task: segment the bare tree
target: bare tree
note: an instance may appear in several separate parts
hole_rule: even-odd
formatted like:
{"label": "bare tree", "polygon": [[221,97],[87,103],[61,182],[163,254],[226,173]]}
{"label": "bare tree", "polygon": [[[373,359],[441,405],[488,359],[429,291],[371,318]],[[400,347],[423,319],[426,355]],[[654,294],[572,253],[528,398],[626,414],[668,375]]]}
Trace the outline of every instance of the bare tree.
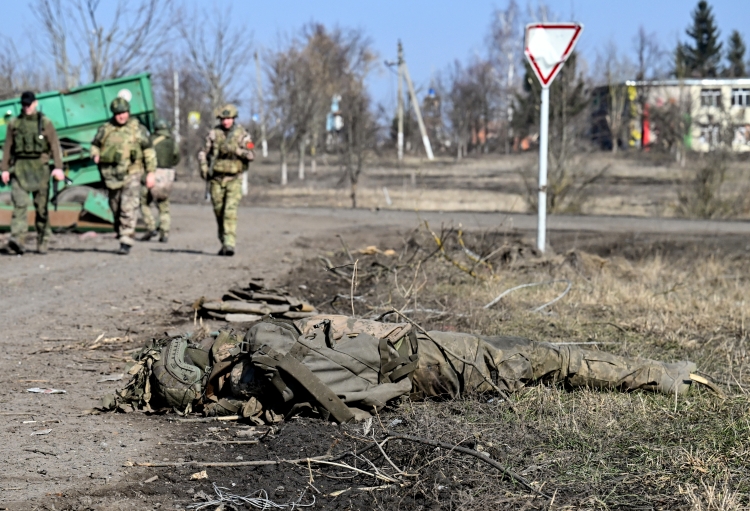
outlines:
{"label": "bare tree", "polygon": [[604,51],[597,56],[597,69],[600,69],[603,75],[600,79],[606,88],[605,98],[606,104],[604,119],[608,127],[612,142],[611,152],[616,153],[618,149],[618,143],[623,134],[623,127],[626,114],[625,109],[628,99],[628,89],[624,81],[633,78],[634,71],[633,66],[628,58],[620,53],[615,43],[611,41],[605,46]]}
{"label": "bare tree", "polygon": [[207,86],[208,98],[213,110],[228,101],[237,101],[241,93],[241,88],[245,86],[244,81],[236,78],[242,75],[252,60],[252,40],[241,27],[232,25],[232,15],[230,10],[221,10],[218,15],[210,16],[206,13],[196,12],[190,17],[183,17],[177,25],[177,29],[186,48],[188,58],[193,68],[202,78]]}
{"label": "bare tree", "polygon": [[641,150],[646,150],[646,144],[644,139],[647,115],[647,101],[652,89],[650,82],[664,75],[663,67],[665,53],[659,45],[657,34],[654,32],[646,32],[645,28],[641,25],[637,33],[633,39],[633,46],[636,56],[636,80],[641,83],[637,86],[640,120],[641,144]]}
{"label": "bare tree", "polygon": [[45,90],[53,87],[52,75],[46,67],[31,64],[32,60],[21,54],[11,39],[0,38],[4,51],[0,53],[0,99],[7,99],[19,96],[25,90]]}
{"label": "bare tree", "polygon": [[36,0],[35,9],[39,21],[46,36],[49,50],[55,62],[55,67],[61,86],[66,87],[74,84],[81,68],[73,64],[70,55],[70,43],[67,35],[73,27],[77,27],[77,32],[82,36],[73,39],[72,44],[77,54],[77,60],[85,64],[87,81],[94,82],[143,71],[151,64],[163,48],[171,33],[174,5],[173,0],[144,0],[129,2],[125,0],[118,0],[107,22],[102,20],[101,0]]}
{"label": "bare tree", "polygon": [[518,82],[518,70],[522,56],[523,28],[521,24],[520,10],[515,0],[509,0],[506,9],[495,9],[488,39],[490,51],[490,60],[495,68],[499,88],[501,92],[499,110],[506,128],[505,137],[505,152],[510,153],[510,142],[513,136],[511,124],[513,112],[512,105]]}

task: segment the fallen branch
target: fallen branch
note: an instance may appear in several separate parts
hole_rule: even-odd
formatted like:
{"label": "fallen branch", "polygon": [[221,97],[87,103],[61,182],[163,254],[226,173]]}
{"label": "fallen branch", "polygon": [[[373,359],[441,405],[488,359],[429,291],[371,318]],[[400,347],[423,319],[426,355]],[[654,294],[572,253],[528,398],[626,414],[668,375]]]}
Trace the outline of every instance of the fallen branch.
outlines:
{"label": "fallen branch", "polygon": [[503,297],[516,290],[524,288],[537,286],[556,283],[559,282],[565,282],[569,285],[563,293],[553,300],[537,308],[533,309],[533,312],[537,312],[559,300],[567,294],[572,286],[571,280],[563,279],[556,279],[540,282],[523,284],[506,290],[499,295],[494,299],[483,307],[484,309],[488,309],[498,303]]}
{"label": "fallen branch", "polygon": [[240,419],[240,416],[236,415],[230,415],[226,416],[215,417],[195,418],[169,418],[170,421],[184,422],[201,423],[219,421],[236,421]]}
{"label": "fallen branch", "polygon": [[192,466],[201,468],[212,467],[231,467],[254,466],[261,466],[278,465],[284,463],[296,464],[300,463],[317,462],[331,459],[331,456],[320,456],[320,457],[293,459],[267,460],[227,462],[207,462],[195,461],[173,462],[126,462],[124,466],[161,467],[173,467]]}
{"label": "fallen branch", "polygon": [[215,444],[247,444],[251,445],[260,443],[258,440],[225,440],[227,441],[219,440],[201,440],[203,441],[187,442],[163,442],[162,445],[192,445]]}
{"label": "fallen branch", "polygon": [[400,439],[446,449],[473,456],[497,469],[511,480],[519,484],[528,490],[549,500],[550,497],[532,486],[531,484],[518,474],[476,450],[463,447],[443,442],[407,435],[391,435],[386,438],[383,443],[386,441]]}

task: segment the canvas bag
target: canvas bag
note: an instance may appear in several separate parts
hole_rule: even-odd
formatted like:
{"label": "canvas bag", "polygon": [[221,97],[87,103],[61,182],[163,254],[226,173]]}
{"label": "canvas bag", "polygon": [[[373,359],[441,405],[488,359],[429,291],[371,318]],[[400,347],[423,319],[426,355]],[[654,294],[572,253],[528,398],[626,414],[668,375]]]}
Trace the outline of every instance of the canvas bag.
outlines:
{"label": "canvas bag", "polygon": [[265,320],[254,325],[245,336],[242,349],[248,351],[257,376],[266,380],[278,393],[278,398],[291,405],[312,399],[313,405],[340,423],[369,417],[369,410],[382,408],[390,400],[409,393],[412,387],[410,376],[416,367],[418,359],[416,336],[408,336],[408,352],[403,354],[396,349],[391,339],[379,338],[364,332],[353,332],[334,339],[330,319],[321,319],[318,323],[308,326],[305,334],[292,323],[275,320]]}

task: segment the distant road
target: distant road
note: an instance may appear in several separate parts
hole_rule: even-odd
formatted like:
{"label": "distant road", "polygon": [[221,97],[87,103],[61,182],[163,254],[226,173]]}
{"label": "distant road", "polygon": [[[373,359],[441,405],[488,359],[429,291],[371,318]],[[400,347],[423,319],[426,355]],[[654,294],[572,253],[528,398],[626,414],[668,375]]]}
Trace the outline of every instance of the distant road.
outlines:
{"label": "distant road", "polygon": [[[465,228],[514,228],[524,230],[535,230],[537,225],[536,215],[512,213],[456,212],[420,212],[400,210],[383,210],[375,211],[363,209],[305,208],[242,208],[247,212],[241,215],[257,213],[261,218],[270,215],[292,218],[302,216],[336,224],[361,225],[396,225],[405,227],[416,226],[420,219],[427,220],[431,225],[438,226],[442,223],[462,224]],[[586,216],[554,215],[548,217],[548,229],[555,231],[580,231],[618,233],[709,234],[750,234],[750,221],[720,220],[691,220],[687,219],[610,216]],[[175,205],[176,211],[175,216],[179,215],[179,208],[193,208],[202,206],[186,205]]]}

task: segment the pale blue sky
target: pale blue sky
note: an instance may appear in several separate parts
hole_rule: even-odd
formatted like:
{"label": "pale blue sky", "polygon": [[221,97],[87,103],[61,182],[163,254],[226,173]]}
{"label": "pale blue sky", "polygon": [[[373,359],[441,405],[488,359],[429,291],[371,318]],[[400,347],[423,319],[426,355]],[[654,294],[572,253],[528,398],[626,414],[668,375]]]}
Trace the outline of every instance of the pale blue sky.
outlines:
{"label": "pale blue sky", "polygon": [[[425,86],[429,83],[431,75],[443,69],[454,60],[485,52],[485,40],[494,7],[505,7],[506,0],[385,0],[376,2],[333,0],[218,0],[212,3],[218,9],[226,9],[231,6],[235,22],[245,27],[257,45],[272,46],[280,33],[289,32],[312,20],[326,24],[362,28],[371,38],[382,59],[395,59],[397,39],[402,38],[411,74],[416,83]],[[577,48],[588,62],[593,63],[597,52],[611,40],[621,49],[632,53],[632,39],[640,25],[657,33],[662,45],[672,49],[678,37],[685,39],[684,31],[690,22],[690,13],[698,2],[691,0],[550,0],[548,4],[561,20],[582,22],[586,26]],[[750,6],[748,0],[712,0],[712,4],[723,41],[734,28],[750,38]],[[18,40],[33,23],[32,0],[8,0],[2,3],[3,22],[0,33]],[[395,79],[384,70],[371,79],[371,88],[376,100],[390,105],[395,95]],[[179,0],[190,6],[208,6],[198,0]],[[115,0],[102,0],[103,8],[109,8],[115,4]],[[528,3],[524,0],[517,0],[522,11],[526,11]],[[29,44],[41,44],[41,38],[36,37]],[[530,5],[534,6],[539,2],[531,0]]]}

